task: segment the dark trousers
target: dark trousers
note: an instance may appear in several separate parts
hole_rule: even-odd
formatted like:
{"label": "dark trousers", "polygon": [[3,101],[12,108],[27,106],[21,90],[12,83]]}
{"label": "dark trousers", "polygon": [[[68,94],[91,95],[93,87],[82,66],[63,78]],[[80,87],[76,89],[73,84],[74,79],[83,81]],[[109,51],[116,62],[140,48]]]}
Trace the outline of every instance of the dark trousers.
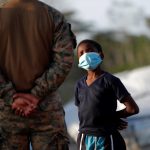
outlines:
{"label": "dark trousers", "polygon": [[15,115],[13,111],[12,112],[11,107],[7,106],[4,105],[4,101],[0,98],[0,150],[29,150],[29,146],[31,142],[32,148],[32,150],[68,150],[68,142],[69,142],[66,129],[64,117],[64,112],[61,104],[57,101],[49,102],[46,109],[44,110],[37,109],[37,112],[31,116],[27,118],[21,116]]}

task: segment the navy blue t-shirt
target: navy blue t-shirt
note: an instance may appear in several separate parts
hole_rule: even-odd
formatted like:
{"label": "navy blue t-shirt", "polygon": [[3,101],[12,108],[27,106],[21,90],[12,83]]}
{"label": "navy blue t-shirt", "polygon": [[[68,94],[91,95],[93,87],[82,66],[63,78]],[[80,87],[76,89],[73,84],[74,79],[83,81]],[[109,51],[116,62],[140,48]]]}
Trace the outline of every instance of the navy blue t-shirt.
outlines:
{"label": "navy blue t-shirt", "polygon": [[115,128],[114,118],[115,116],[117,105],[117,98],[121,103],[123,99],[123,98],[129,95],[130,95],[125,87],[120,80],[120,79],[107,72],[104,72],[101,76],[96,79],[92,84],[88,86],[86,82],[86,76],[85,76],[78,81],[76,85],[75,92],[75,105],[78,106],[78,114],[80,123],[79,128],[79,132],[94,135],[100,135],[111,134]]}

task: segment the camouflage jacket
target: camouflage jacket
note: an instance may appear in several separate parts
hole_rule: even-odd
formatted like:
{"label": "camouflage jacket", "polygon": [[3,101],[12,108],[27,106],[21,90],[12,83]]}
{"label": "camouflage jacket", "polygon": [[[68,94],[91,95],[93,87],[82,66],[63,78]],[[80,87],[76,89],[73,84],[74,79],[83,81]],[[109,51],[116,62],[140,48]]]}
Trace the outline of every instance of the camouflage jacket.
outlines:
{"label": "camouflage jacket", "polygon": [[[53,21],[54,30],[53,36],[54,34],[52,41],[53,41],[53,45],[52,49],[53,53],[53,61],[51,61],[48,68],[39,76],[34,80],[34,85],[30,90],[31,93],[40,98],[43,99],[48,95],[53,92],[57,90],[59,86],[63,83],[66,77],[71,69],[73,61],[73,49],[75,48],[76,44],[76,40],[74,35],[72,31],[71,30],[70,24],[68,24],[64,17],[60,12],[53,8],[41,2],[37,2],[42,5],[47,7],[49,15],[52,17]],[[17,92],[18,92],[14,83],[6,77],[2,70],[0,70],[0,98],[4,99],[6,103],[6,105],[11,105],[12,103],[12,95]],[[0,37],[0,41],[1,43],[1,39]]]}

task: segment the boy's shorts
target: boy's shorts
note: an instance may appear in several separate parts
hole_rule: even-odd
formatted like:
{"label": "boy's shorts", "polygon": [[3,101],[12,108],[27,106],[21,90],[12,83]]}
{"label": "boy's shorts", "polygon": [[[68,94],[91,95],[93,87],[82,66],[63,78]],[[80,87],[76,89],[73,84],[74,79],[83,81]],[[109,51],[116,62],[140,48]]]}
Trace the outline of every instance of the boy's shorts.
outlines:
{"label": "boy's shorts", "polygon": [[81,133],[78,134],[77,144],[78,150],[126,150],[126,146],[124,141],[122,137],[118,131],[117,131],[111,135],[103,137],[101,136],[94,136],[88,135]]}

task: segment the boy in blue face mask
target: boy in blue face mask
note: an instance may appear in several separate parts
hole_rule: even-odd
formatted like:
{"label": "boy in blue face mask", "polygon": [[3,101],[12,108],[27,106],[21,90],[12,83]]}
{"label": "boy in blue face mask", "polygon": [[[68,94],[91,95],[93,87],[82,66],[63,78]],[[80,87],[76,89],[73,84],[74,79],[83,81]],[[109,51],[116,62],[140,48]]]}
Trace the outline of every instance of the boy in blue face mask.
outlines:
{"label": "boy in blue face mask", "polygon": [[[75,90],[75,104],[78,108],[79,121],[80,121],[78,138],[77,140],[78,150],[126,150],[125,142],[122,137],[118,131],[127,128],[127,123],[121,118],[125,118],[138,113],[139,109],[137,105],[125,87],[120,80],[120,79],[109,73],[101,69],[100,65],[104,59],[104,55],[100,44],[92,40],[84,40],[79,43],[77,50],[77,54],[79,58],[79,67],[83,69],[87,70],[87,75],[84,76],[77,82]],[[120,111],[116,112],[117,104],[117,99],[127,107]]]}

